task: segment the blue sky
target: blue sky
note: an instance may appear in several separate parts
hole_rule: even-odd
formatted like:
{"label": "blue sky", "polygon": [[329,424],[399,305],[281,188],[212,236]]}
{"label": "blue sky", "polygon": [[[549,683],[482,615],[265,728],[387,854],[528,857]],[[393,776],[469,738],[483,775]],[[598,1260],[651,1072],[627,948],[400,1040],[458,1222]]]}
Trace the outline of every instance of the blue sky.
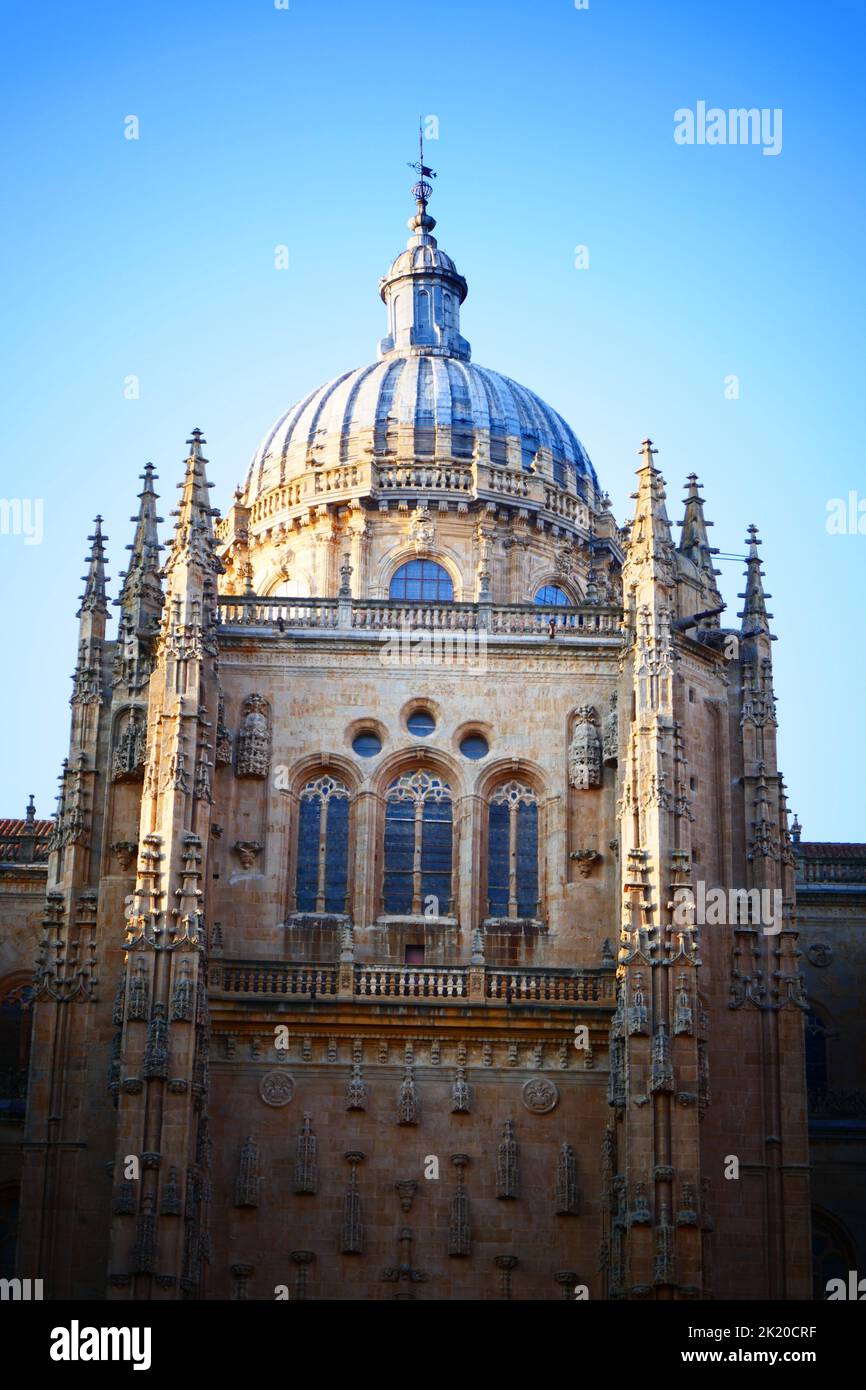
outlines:
{"label": "blue sky", "polygon": [[[44,499],[44,541],[0,534],[8,678],[0,690],[4,742],[0,814],[19,814],[32,790],[40,814],[50,814],[66,743],[82,560],[94,513],[104,514],[113,577],[123,568],[142,463],[158,465],[163,516],[170,516],[190,428],[205,429],[215,505],[226,507],[265,429],[292,401],[335,374],[373,359],[385,322],[376,282],[405,240],[418,114],[437,117],[440,137],[429,145],[439,240],[470,281],[462,324],[476,360],[528,384],[568,418],[585,445],[622,521],[630,515],[639,440],[653,437],[676,519],[687,472],[700,474],[716,546],[740,554],[747,523],[759,524],[774,621],[781,764],[807,839],[866,839],[862,812],[865,535],[826,533],[827,502],[866,491],[862,420],[864,241],[862,55],[866,13],[862,2],[595,0],[579,12],[571,0],[420,5],[292,0],[287,11],[266,0],[2,5],[3,297],[0,358],[6,405],[0,417],[0,497]],[[675,144],[673,112],[703,100],[711,107],[782,108],[782,153],[766,157],[759,146]],[[730,615],[737,611],[742,566],[720,562]],[[289,246],[289,269],[274,270],[276,245]],[[126,116],[139,117],[140,139],[123,138]],[[740,399],[725,399],[725,377],[739,377]],[[589,247],[589,269],[574,268],[576,245]],[[139,400],[123,396],[129,375],[140,379]]]}

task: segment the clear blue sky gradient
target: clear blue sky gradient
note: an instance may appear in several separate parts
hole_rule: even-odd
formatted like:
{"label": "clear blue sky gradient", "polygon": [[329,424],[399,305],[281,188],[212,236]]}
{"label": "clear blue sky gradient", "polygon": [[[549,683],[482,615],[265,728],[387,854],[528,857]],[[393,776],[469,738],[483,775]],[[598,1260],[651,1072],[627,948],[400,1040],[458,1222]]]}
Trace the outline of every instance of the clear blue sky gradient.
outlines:
{"label": "clear blue sky gradient", "polygon": [[[531,386],[568,418],[585,445],[622,521],[631,515],[637,445],[647,433],[656,441],[673,519],[680,518],[684,476],[699,473],[719,548],[742,554],[746,523],[759,524],[774,620],[781,763],[807,838],[862,840],[865,535],[827,535],[827,501],[866,491],[863,451],[864,196],[862,75],[866,6],[855,2],[595,0],[582,12],[569,0],[421,5],[293,0],[287,12],[267,0],[159,0],[143,5],[83,2],[3,5],[3,314],[0,496],[44,498],[44,543],[0,535],[6,674],[2,684],[0,814],[20,814],[32,790],[40,815],[51,813],[66,742],[82,559],[95,512],[105,515],[111,576],[124,569],[142,463],[158,465],[163,516],[170,517],[190,428],[205,429],[215,505],[226,507],[270,421],[323,380],[373,359],[385,322],[376,282],[405,241],[418,114],[438,116],[441,138],[429,146],[439,240],[470,281],[462,324],[476,360]],[[677,146],[674,111],[696,105],[783,108],[783,150],[774,158],[751,146]],[[723,590],[734,615],[742,566],[723,562]],[[724,377],[740,376],[741,399],[725,400]],[[140,140],[124,139],[124,117],[139,116]],[[274,246],[289,246],[289,270],[274,269]],[[128,374],[140,377],[140,400],[123,398]],[[577,244],[589,246],[589,270],[574,269]]]}

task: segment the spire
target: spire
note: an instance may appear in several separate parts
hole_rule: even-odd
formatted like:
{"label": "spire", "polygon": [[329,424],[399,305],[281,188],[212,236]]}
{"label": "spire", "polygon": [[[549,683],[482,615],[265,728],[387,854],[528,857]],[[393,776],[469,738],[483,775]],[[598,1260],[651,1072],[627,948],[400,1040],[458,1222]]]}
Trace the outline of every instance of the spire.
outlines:
{"label": "spire", "polygon": [[706,528],[713,526],[713,522],[705,520],[704,511],[704,500],[700,495],[698,479],[696,473],[690,473],[687,480],[688,489],[685,501],[685,511],[681,526],[681,532],[678,550],[693,562],[695,566],[705,574],[712,588],[716,588],[715,578],[722,572],[714,568],[711,556],[718,554],[718,548],[710,547]]}
{"label": "spire", "polygon": [[150,607],[157,615],[161,607],[162,597],[159,575],[159,553],[162,548],[159,543],[157,527],[164,520],[156,514],[157,495],[153,486],[156,475],[154,465],[148,462],[141,477],[144,485],[138,496],[140,503],[138,514],[130,518],[136,525],[133,542],[125,548],[131,552],[129,566],[123,574],[123,583],[117,604],[128,610]]}
{"label": "spire", "polygon": [[639,452],[643,461],[638,471],[639,489],[632,496],[636,503],[635,514],[630,533],[628,559],[630,570],[642,562],[650,562],[657,577],[667,583],[672,582],[674,550],[669,519],[666,511],[664,479],[652,460],[657,452],[650,439],[644,439]]}
{"label": "spire", "polygon": [[85,591],[81,598],[81,606],[76,616],[80,617],[85,613],[101,613],[107,615],[106,587],[107,577],[105,573],[105,565],[106,561],[104,544],[107,539],[102,533],[102,517],[97,515],[95,519],[95,532],[86,538],[92,543],[87,560],[88,572],[82,578],[85,583]]}
{"label": "spire", "polygon": [[410,166],[420,175],[412,190],[417,210],[407,223],[411,234],[405,249],[395,260],[379,284],[380,296],[388,308],[389,332],[379,343],[379,357],[412,352],[470,360],[471,346],[460,334],[460,307],[468,292],[467,282],[448,255],[440,250],[433,232],[437,221],[427,212],[432,189],[431,179],[437,176],[424,162],[422,133],[419,162]]}
{"label": "spire", "polygon": [[182,493],[179,508],[171,513],[177,517],[174,537],[164,571],[168,576],[181,562],[204,573],[218,573],[223,570],[214,550],[215,542],[213,518],[217,513],[210,507],[209,490],[211,486],[206,477],[206,465],[208,461],[203,455],[202,446],[206,442],[201,431],[195,428],[187,442],[191,449],[185,461],[186,470],[183,482],[178,485]]}
{"label": "spire", "polygon": [[747,529],[747,543],[749,548],[746,560],[746,591],[737,595],[745,601],[744,609],[737,615],[742,618],[741,631],[744,636],[763,634],[770,635],[769,620],[773,615],[767,611],[765,600],[773,596],[764,592],[762,580],[763,572],[757,547],[762,543],[758,538],[757,527],[752,524]]}

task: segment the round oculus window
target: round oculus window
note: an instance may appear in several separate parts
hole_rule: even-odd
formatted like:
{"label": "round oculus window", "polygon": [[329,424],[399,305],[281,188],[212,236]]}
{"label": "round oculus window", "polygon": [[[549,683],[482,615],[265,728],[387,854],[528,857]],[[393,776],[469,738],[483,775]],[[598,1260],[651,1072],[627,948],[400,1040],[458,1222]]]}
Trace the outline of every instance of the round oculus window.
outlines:
{"label": "round oculus window", "polygon": [[483,735],[475,733],[465,736],[460,743],[460,751],[464,757],[473,760],[478,760],[486,756],[489,751],[489,744]]}
{"label": "round oculus window", "polygon": [[418,737],[425,737],[432,733],[435,728],[435,720],[432,714],[426,709],[416,709],[409,716],[407,720],[407,727],[410,733]]}
{"label": "round oculus window", "polygon": [[371,730],[364,730],[357,733],[353,739],[352,744],[353,751],[360,757],[374,757],[382,750],[382,742],[378,734]]}

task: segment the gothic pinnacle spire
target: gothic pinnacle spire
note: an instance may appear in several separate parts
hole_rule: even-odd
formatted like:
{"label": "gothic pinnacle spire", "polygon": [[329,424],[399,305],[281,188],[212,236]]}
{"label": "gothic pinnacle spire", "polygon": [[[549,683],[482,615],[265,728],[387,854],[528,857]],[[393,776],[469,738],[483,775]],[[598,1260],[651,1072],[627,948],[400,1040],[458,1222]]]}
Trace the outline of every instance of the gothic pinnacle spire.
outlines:
{"label": "gothic pinnacle spire", "polygon": [[744,609],[737,615],[742,619],[741,630],[743,636],[762,634],[770,635],[769,620],[774,616],[766,610],[766,599],[773,596],[764,592],[763,583],[763,572],[757,547],[762,543],[758,537],[757,527],[752,523],[747,529],[748,553],[746,559],[746,590],[737,596],[745,600]]}
{"label": "gothic pinnacle spire", "polygon": [[164,519],[156,514],[157,495],[153,486],[156,476],[154,464],[147,462],[142,475],[143,489],[138,495],[140,503],[138,513],[130,518],[136,525],[133,542],[126,547],[131,552],[129,566],[123,574],[123,580],[120,596],[115,602],[124,607],[133,606],[136,600],[153,600],[157,613],[161,605],[161,592],[159,580],[159,553],[162,548],[158,538],[158,525]]}
{"label": "gothic pinnacle spire", "polygon": [[92,543],[86,562],[88,567],[87,574],[81,578],[85,581],[85,590],[81,598],[81,607],[78,611],[79,618],[84,612],[99,612],[107,614],[106,586],[107,578],[105,571],[106,556],[104,546],[107,539],[102,532],[102,517],[97,515],[94,522],[95,532],[86,538]]}
{"label": "gothic pinnacle spire", "polygon": [[721,573],[713,565],[712,556],[718,553],[718,548],[710,547],[707,530],[714,522],[705,520],[704,509],[704,500],[701,495],[697,475],[691,472],[687,477],[688,488],[683,519],[680,524],[681,532],[678,550],[689,559],[705,575],[708,586],[717,593],[716,577]]}
{"label": "gothic pinnacle spire", "polygon": [[207,481],[206,470],[207,459],[203,455],[202,446],[206,441],[200,429],[195,428],[187,442],[189,446],[184,480],[177,485],[181,491],[180,506],[171,513],[177,517],[174,536],[165,569],[167,575],[183,560],[188,566],[210,573],[222,573],[222,566],[214,551],[215,538],[212,518],[217,514],[210,505],[209,490],[212,485]]}
{"label": "gothic pinnacle spire", "polygon": [[639,482],[638,491],[631,496],[636,501],[635,516],[630,530],[629,555],[632,567],[639,561],[650,561],[663,567],[665,580],[672,580],[674,550],[669,519],[666,511],[664,481],[653,461],[656,451],[650,439],[644,439],[639,452],[643,461],[637,472]]}

